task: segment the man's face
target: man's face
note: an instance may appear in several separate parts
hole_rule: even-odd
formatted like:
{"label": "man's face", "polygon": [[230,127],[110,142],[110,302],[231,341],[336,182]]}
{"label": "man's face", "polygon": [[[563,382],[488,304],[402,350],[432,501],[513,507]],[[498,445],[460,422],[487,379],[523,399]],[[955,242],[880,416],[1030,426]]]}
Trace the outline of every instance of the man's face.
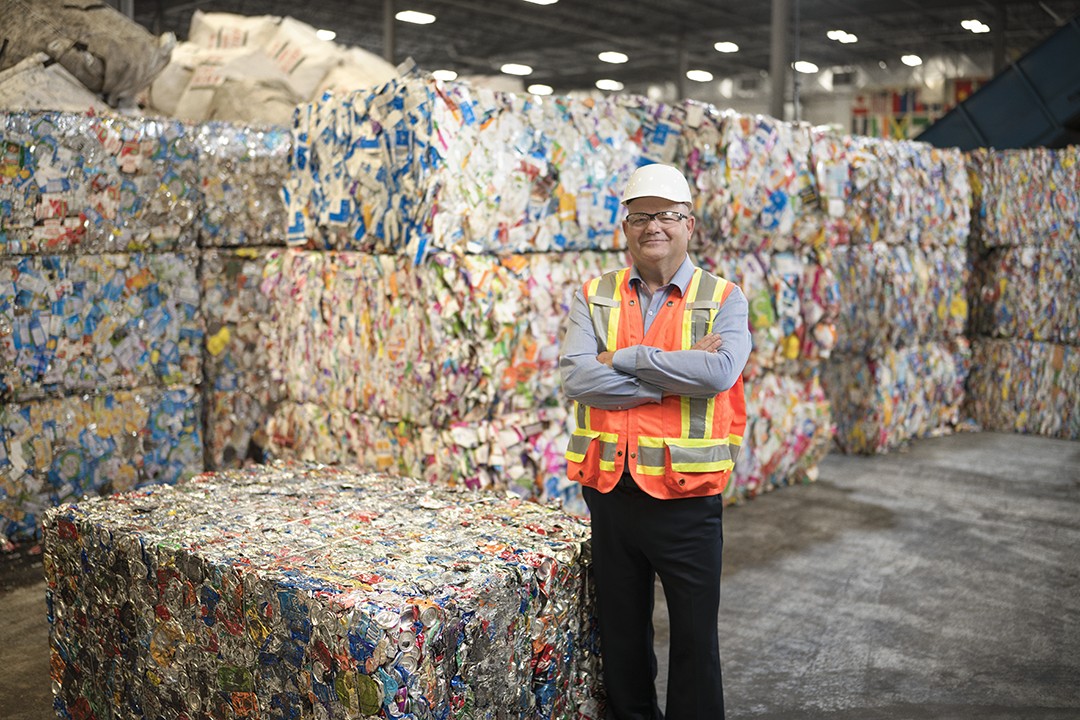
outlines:
{"label": "man's face", "polygon": [[[624,219],[623,227],[631,257],[639,268],[649,269],[657,267],[665,267],[681,263],[687,252],[689,239],[693,231],[695,221],[693,217],[667,225],[656,219],[652,220],[642,227],[636,227]],[[665,211],[677,212],[689,216],[691,211],[686,204],[655,197],[643,197],[632,200],[627,204],[628,216],[633,213],[655,213]]]}

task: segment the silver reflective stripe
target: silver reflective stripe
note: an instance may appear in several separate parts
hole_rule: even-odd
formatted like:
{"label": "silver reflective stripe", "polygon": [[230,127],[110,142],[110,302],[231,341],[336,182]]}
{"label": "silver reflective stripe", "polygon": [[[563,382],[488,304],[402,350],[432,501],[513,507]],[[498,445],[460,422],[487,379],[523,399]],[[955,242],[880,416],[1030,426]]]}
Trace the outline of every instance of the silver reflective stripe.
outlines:
{"label": "silver reflective stripe", "polygon": [[681,447],[677,445],[669,445],[672,461],[672,469],[677,471],[692,472],[705,472],[725,469],[731,466],[733,460],[728,443],[719,441],[715,444],[701,446]]}
{"label": "silver reflective stripe", "polygon": [[714,400],[711,398],[686,398],[688,406],[689,424],[687,437],[692,438],[705,438],[708,430],[706,423],[708,415],[709,404]]}
{"label": "silver reflective stripe", "polygon": [[733,462],[737,461],[741,448],[741,445],[729,444],[729,451],[731,459]]}
{"label": "silver reflective stripe", "polygon": [[595,291],[589,298],[590,314],[594,327],[594,332],[597,339],[599,353],[609,350],[608,344],[609,330],[613,308],[618,307],[618,303],[613,299],[616,289],[617,273],[607,273],[600,278]]}
{"label": "silver reflective stripe", "polygon": [[585,429],[589,427],[588,406],[584,404],[575,401],[575,411],[577,428],[581,429]]}
{"label": "silver reflective stripe", "polygon": [[690,298],[687,305],[688,311],[692,313],[691,346],[699,341],[711,331],[712,321],[719,307],[718,303],[711,302],[719,279],[710,273],[701,272],[701,277],[694,297]]}
{"label": "silver reflective stripe", "polygon": [[614,463],[619,443],[603,439],[601,441],[601,461],[610,463]]}
{"label": "silver reflective stripe", "polygon": [[572,454],[576,456],[584,456],[592,439],[591,435],[577,434],[572,434],[569,440],[567,454]]}
{"label": "silver reflective stripe", "polygon": [[659,468],[664,468],[666,465],[666,459],[664,447],[650,447],[639,444],[637,451],[638,453],[638,465]]}

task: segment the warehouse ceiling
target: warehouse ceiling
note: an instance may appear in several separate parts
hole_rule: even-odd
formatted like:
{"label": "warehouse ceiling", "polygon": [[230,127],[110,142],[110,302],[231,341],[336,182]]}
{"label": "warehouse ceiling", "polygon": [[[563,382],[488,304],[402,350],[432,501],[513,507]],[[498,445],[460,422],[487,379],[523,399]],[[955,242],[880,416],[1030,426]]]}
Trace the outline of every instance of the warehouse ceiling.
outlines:
{"label": "warehouse ceiling", "polygon": [[[763,78],[770,68],[771,4],[768,0],[662,0],[561,0],[544,6],[521,0],[327,0],[299,3],[294,0],[133,0],[134,19],[155,33],[170,31],[185,40],[194,10],[252,15],[287,15],[319,28],[336,31],[336,42],[384,55],[384,8],[421,11],[437,18],[426,26],[394,21],[395,63],[411,56],[424,70],[451,69],[462,75],[497,75],[503,63],[524,64],[534,69],[524,83],[543,83],[560,93],[591,88],[601,77],[621,82],[628,91],[644,92],[648,86],[680,82],[685,69],[705,69],[718,78]],[[966,2],[958,0],[789,0],[789,52],[822,68],[901,68],[902,55],[992,57],[996,37],[1004,27],[1004,62],[1015,60],[1080,13],[1080,0]],[[597,58],[604,51],[617,51],[629,57],[625,64],[607,64]],[[990,27],[990,32],[976,34],[961,26],[962,21],[976,19]],[[844,44],[827,36],[829,30],[844,30],[858,41]],[[734,42],[740,50],[724,54],[713,48],[717,42]]]}

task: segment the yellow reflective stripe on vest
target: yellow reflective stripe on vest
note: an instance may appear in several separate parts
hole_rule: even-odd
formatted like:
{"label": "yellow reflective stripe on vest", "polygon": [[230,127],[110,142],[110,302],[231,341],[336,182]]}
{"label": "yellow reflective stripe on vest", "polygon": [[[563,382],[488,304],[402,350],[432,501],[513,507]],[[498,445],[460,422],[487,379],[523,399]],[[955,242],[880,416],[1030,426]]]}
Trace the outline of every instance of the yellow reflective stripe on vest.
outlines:
{"label": "yellow reflective stripe on vest", "polygon": [[[722,278],[716,278],[717,281],[713,290],[712,297],[712,301],[717,303],[717,310],[712,313],[709,324],[709,330],[711,331],[713,322],[718,311],[721,300],[729,282]],[[710,429],[714,426],[715,398],[709,398],[705,414],[705,426]]]}

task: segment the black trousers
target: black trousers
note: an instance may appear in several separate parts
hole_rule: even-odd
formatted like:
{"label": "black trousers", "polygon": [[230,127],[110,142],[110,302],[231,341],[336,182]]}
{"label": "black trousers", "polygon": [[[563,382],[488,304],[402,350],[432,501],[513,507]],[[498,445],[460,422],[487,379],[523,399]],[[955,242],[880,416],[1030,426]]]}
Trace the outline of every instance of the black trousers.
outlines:
{"label": "black trousers", "polygon": [[608,720],[661,720],[654,682],[657,672],[652,620],[655,576],[660,576],[670,616],[669,668],[666,715],[669,720],[720,720],[725,716],[718,641],[718,619],[722,557],[722,497],[658,500],[641,491],[628,475],[615,488],[607,494],[588,488],[581,489],[591,514],[593,564]]}

